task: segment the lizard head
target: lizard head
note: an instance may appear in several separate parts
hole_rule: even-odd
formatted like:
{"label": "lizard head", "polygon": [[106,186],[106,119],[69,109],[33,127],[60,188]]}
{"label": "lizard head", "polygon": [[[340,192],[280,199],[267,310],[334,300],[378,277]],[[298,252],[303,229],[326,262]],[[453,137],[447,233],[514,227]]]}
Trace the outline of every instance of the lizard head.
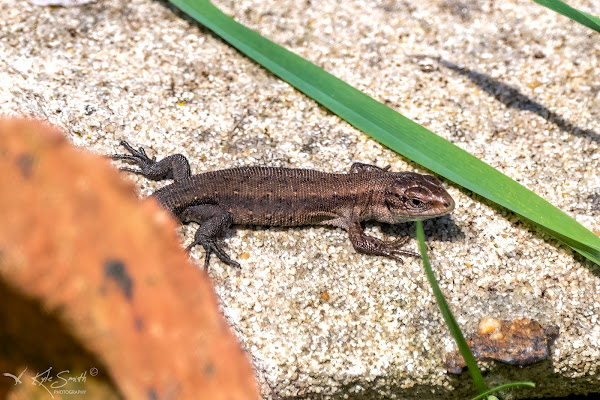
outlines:
{"label": "lizard head", "polygon": [[384,191],[383,205],[380,206],[379,216],[383,217],[382,219],[376,218],[382,222],[397,223],[416,220],[421,220],[441,216],[449,213],[455,208],[455,202],[449,194],[444,188],[441,181],[433,176],[414,173],[391,173],[392,177]]}

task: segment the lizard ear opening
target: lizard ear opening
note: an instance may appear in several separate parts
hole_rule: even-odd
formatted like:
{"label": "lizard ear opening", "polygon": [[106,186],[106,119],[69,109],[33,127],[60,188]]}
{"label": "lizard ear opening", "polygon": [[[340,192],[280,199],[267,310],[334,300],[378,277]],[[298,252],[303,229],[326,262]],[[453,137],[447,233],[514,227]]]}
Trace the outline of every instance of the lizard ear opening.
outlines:
{"label": "lizard ear opening", "polygon": [[392,211],[400,209],[402,209],[404,204],[405,200],[401,194],[400,193],[390,192],[386,192],[385,199],[385,203],[389,210]]}

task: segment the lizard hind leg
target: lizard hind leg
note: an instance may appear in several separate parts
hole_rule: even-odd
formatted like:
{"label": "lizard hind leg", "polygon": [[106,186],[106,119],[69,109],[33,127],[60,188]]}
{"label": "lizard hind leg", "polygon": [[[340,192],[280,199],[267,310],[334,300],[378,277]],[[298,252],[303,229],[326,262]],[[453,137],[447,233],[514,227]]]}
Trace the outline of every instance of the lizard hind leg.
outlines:
{"label": "lizard hind leg", "polygon": [[120,168],[121,170],[138,174],[150,179],[155,180],[173,179],[175,182],[191,176],[191,171],[188,160],[182,154],[175,154],[167,157],[157,162],[155,157],[149,159],[143,147],[136,149],[125,141],[119,142],[130,154],[116,154],[109,156],[113,159],[127,161],[138,165],[139,169],[124,167]]}
{"label": "lizard hind leg", "polygon": [[220,260],[226,264],[236,268],[241,268],[240,264],[232,259],[221,248],[217,242],[217,237],[221,235],[232,223],[232,214],[216,205],[208,204],[203,204],[188,207],[178,215],[182,223],[196,222],[200,225],[195,234],[194,241],[186,248],[189,252],[194,246],[199,245],[203,246],[206,254],[205,259],[204,268],[208,269],[211,255],[215,254]]}

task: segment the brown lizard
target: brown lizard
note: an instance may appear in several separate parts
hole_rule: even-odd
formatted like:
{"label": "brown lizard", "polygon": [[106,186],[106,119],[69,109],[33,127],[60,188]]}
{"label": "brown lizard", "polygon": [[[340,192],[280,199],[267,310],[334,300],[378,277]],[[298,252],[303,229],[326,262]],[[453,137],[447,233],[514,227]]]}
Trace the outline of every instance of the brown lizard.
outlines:
{"label": "brown lizard", "polygon": [[206,251],[205,268],[208,267],[210,256],[214,253],[223,262],[234,267],[240,267],[239,263],[231,259],[219,246],[216,239],[231,225],[295,226],[308,225],[327,225],[343,228],[348,232],[351,243],[357,251],[369,254],[386,256],[402,262],[399,255],[418,256],[418,254],[399,248],[408,241],[408,237],[385,241],[365,234],[360,222],[372,220],[393,224],[442,216],[452,211],[455,203],[436,177],[410,172],[391,172],[386,168],[355,162],[346,174],[329,173],[312,170],[253,166],[219,170],[192,175],[188,161],[182,154],[171,155],[159,161],[149,158],[143,148],[135,149],[124,140],[120,144],[130,153],[111,155],[113,159],[129,161],[138,165],[140,169],[123,167],[121,170],[139,174],[149,179],[160,180],[173,179],[172,183],[154,192],[152,196],[184,224],[194,222],[200,225],[188,250],[197,245],[202,245]]}

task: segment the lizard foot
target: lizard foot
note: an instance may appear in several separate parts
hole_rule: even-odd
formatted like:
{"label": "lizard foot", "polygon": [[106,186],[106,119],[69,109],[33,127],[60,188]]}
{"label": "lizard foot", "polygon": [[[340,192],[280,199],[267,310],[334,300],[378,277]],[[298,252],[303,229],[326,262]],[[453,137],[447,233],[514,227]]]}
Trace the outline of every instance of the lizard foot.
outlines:
{"label": "lizard foot", "polygon": [[419,254],[411,251],[399,249],[408,242],[409,238],[408,236],[389,241],[385,241],[374,237],[363,234],[359,234],[350,236],[353,245],[356,250],[363,253],[388,257],[400,262],[403,263],[401,256],[419,257]]}
{"label": "lizard foot", "polygon": [[400,249],[403,246],[409,241],[410,237],[406,236],[407,237],[401,237],[394,240],[388,241],[370,237],[372,241],[371,245],[374,245],[374,251],[376,248],[377,254],[381,255],[386,256],[402,263],[404,261],[399,257],[401,256],[420,257],[420,254],[412,251]]}
{"label": "lizard foot", "polygon": [[203,234],[196,234],[194,241],[187,247],[188,253],[195,245],[202,245],[206,253],[205,258],[204,269],[208,270],[211,255],[214,254],[223,262],[228,265],[232,267],[241,269],[240,264],[229,257],[220,247],[214,239],[207,236]]}
{"label": "lizard foot", "polygon": [[125,141],[121,141],[120,145],[124,147],[130,154],[114,154],[109,156],[114,160],[123,160],[132,162],[138,165],[140,168],[140,170],[126,167],[121,167],[120,170],[138,174],[146,176],[151,175],[151,170],[153,165],[156,164],[156,158],[149,158],[146,153],[143,146],[136,150],[129,143]]}
{"label": "lizard foot", "polygon": [[122,160],[136,164],[140,169],[125,167],[121,167],[120,170],[138,174],[150,179],[155,180],[173,179],[176,181],[187,178],[191,175],[189,164],[188,160],[181,154],[175,154],[167,157],[159,161],[154,157],[152,158],[148,157],[143,147],[136,149],[127,142],[122,140],[120,143],[130,154],[114,154],[109,156],[114,160]]}

